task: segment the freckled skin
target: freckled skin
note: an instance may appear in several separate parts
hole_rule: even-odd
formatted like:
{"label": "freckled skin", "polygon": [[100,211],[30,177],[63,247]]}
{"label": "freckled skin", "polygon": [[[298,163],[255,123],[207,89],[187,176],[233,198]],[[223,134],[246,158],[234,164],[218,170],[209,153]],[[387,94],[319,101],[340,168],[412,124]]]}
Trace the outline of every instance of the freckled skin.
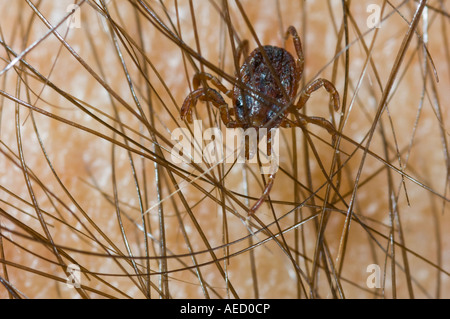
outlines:
{"label": "freckled skin", "polygon": [[[258,128],[263,127],[271,121],[269,125],[271,128],[279,126],[285,115],[281,106],[285,106],[295,97],[297,88],[295,80],[296,68],[295,61],[291,54],[282,48],[267,45],[263,47],[266,53],[274,72],[282,85],[282,89],[278,84],[261,52],[259,48],[254,50],[246,60],[240,70],[240,76],[236,79],[246,85],[249,89],[245,91],[237,85],[234,88],[233,101],[236,117],[236,121],[245,128],[254,127]],[[269,97],[279,102],[266,101],[263,96]],[[261,92],[260,97],[254,92]],[[274,119],[277,114],[279,114],[278,118]]]}

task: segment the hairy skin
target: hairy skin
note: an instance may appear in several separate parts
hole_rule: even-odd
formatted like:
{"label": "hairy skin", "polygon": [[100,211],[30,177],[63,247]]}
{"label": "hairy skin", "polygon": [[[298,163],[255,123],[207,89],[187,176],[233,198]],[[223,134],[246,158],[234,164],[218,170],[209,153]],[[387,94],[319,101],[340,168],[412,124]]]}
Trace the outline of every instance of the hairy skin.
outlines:
{"label": "hairy skin", "polygon": [[[388,235],[391,222],[389,199],[400,193],[398,204],[403,233],[399,234],[397,220],[393,218],[395,228],[394,239],[424,259],[449,271],[449,210],[436,195],[407,179],[404,184],[398,172],[391,171],[390,177],[386,170],[359,187],[356,210],[360,219],[382,234]],[[91,186],[93,179],[102,183],[99,187],[112,196],[111,144],[95,136],[38,115],[38,122],[48,152],[61,180],[82,207],[110,239],[127,256],[111,197],[107,198]],[[302,77],[308,82],[325,66],[324,72],[318,75],[331,79],[333,64],[328,65],[335,55],[336,37],[326,0],[308,4],[307,36],[303,37],[303,27],[301,1],[280,1],[283,29],[276,13],[276,2],[269,1],[259,7],[243,4],[261,43],[284,47],[283,28],[294,24],[302,37],[305,53],[305,70]],[[368,264],[376,263],[387,269],[386,297],[392,297],[391,261],[381,249],[391,250],[387,240],[376,233],[369,234],[353,220],[350,228],[345,256],[338,254],[345,224],[346,206],[337,199],[336,210],[326,222],[325,238],[335,266],[339,265],[338,255],[344,259],[342,274],[345,297],[371,298],[374,292],[366,286]],[[426,97],[405,172],[440,194],[449,197],[445,189],[446,169],[440,127],[446,128],[450,120],[449,112],[443,106],[442,125],[436,120],[436,113]],[[51,67],[61,43],[52,37],[27,55],[27,60],[54,83],[113,115],[111,100],[93,77],[63,49],[59,63]],[[60,267],[25,253],[4,239],[1,258],[64,279],[61,284],[52,279],[7,265],[8,279],[28,297],[68,298],[80,295],[73,289],[65,287],[65,273]],[[387,141],[393,141],[391,122],[401,151],[407,149],[412,138],[423,82],[421,76],[422,52],[415,57],[389,105],[390,122],[386,112],[382,119]],[[292,262],[279,246],[272,241],[254,249],[254,257],[259,297],[278,298],[296,298],[299,290]],[[248,235],[248,231],[240,220],[227,213],[228,233],[224,234],[222,207],[212,200],[204,200],[205,194],[188,187],[182,191],[213,248]],[[155,30],[149,30],[146,53],[165,81],[179,107],[189,91],[190,78],[185,78],[180,49]],[[374,73],[369,67],[368,76],[363,82],[344,130],[345,136],[359,144],[368,131],[381,93]],[[407,26],[397,15],[380,29],[372,56],[382,83],[386,83]],[[104,70],[109,85],[134,106],[133,101],[116,55],[111,55],[109,34],[100,26],[89,28],[89,34],[100,44],[97,54],[109,68]],[[67,202],[67,196],[59,187],[34,136],[32,122],[29,118],[22,128],[25,156],[32,170],[40,173],[41,180]],[[218,28],[211,27],[211,21],[220,19],[214,8],[204,3],[196,11],[202,55],[217,66],[220,60]],[[247,252],[219,263],[226,270],[239,298],[255,298],[255,287],[251,272],[252,262]],[[407,251],[409,272],[421,285],[412,284],[415,297],[436,297],[438,270]],[[443,47],[439,20],[430,32],[428,49],[438,70],[440,81],[436,86],[441,104],[449,100],[448,61]],[[292,146],[293,134],[288,129],[284,136],[288,142],[281,157],[287,161],[281,165],[307,186],[308,180],[305,171],[304,132],[297,130],[297,149]],[[19,1],[0,5],[0,18],[2,30],[17,51],[23,50],[18,28],[17,12],[31,13],[30,8]],[[44,92],[40,107],[111,136],[111,132],[98,125],[82,112],[67,112],[60,96]],[[205,297],[196,275],[182,271],[169,274],[169,293],[175,297]],[[308,193],[284,174],[279,173],[270,194],[272,200],[284,202],[304,201]],[[307,251],[308,265],[299,257],[301,269],[311,273],[320,218],[306,222],[304,234],[287,233],[285,239],[294,251],[294,236],[306,237],[305,246],[296,248]],[[182,230],[169,199],[165,202],[165,242],[172,251],[186,253]],[[135,199],[135,189],[126,152],[117,152],[116,180],[120,194]],[[247,185],[240,170],[226,176],[226,186],[229,190],[257,198],[262,190],[260,178],[249,177]],[[8,160],[0,183],[27,201],[31,201],[22,173]],[[88,252],[95,251],[89,241],[82,240],[68,227],[49,228],[53,240],[61,246],[72,247]],[[366,57],[361,46],[353,45],[351,51],[349,94],[344,107],[348,111]],[[17,152],[14,118],[14,103],[9,101],[3,106],[1,140]],[[84,27],[71,31],[67,41],[98,71]],[[93,258],[87,254],[75,255],[78,262],[93,271],[122,273],[110,257]],[[395,245],[396,275],[396,297],[410,298],[401,245]],[[227,288],[216,263],[202,267],[202,275],[223,297],[234,296]],[[307,114],[329,117],[327,92],[315,94],[308,103]],[[361,151],[346,165],[341,192],[351,191],[361,156]],[[207,250],[200,235],[196,234],[180,199],[174,196],[183,215],[194,251]],[[107,277],[130,296],[142,299],[144,295],[128,277]],[[326,172],[330,169],[333,150],[310,134]],[[322,170],[310,149],[310,177],[315,190],[326,181]],[[175,122],[161,104],[154,103],[162,122],[157,127],[160,133],[184,124]],[[38,255],[58,261],[47,247],[8,234],[12,239],[22,243]],[[366,3],[353,1],[351,10],[360,27],[366,26]],[[45,234],[37,220],[25,217],[2,202],[1,208],[14,214],[39,233]],[[380,161],[368,156],[361,182],[383,167]],[[153,205],[157,198],[155,174],[150,161],[147,184]],[[386,158],[382,134],[377,132],[370,150],[382,158]],[[141,122],[119,107],[120,120],[139,130]],[[441,272],[440,297],[450,298],[450,278]],[[344,87],[344,71],[341,57],[335,83],[342,98]],[[263,204],[257,214],[264,223],[274,222],[269,206]],[[239,37],[250,40],[250,48],[257,46],[241,17]],[[47,197],[38,191],[39,201],[44,209],[58,217]],[[233,76],[234,66],[231,51],[228,46],[224,69]],[[197,48],[192,30],[182,29],[183,39],[193,48]],[[40,9],[48,17],[56,10],[64,11],[64,6],[57,7],[45,2]],[[1,198],[25,209],[35,217],[35,211],[9,195]],[[346,140],[341,142],[341,154],[351,154],[357,147]],[[388,146],[390,163],[400,168],[393,142]],[[3,90],[14,95],[16,84],[11,72]],[[159,234],[157,205],[150,213],[155,234]],[[297,219],[292,214],[279,222],[282,229],[292,226]],[[318,199],[303,210],[303,219],[310,216],[312,206],[317,205],[319,214],[322,202]],[[275,205],[278,218],[290,211],[293,205]],[[230,248],[232,253],[252,244],[246,239]],[[134,11],[121,10],[123,21],[134,21]],[[48,30],[36,28],[26,47]],[[409,20],[416,7],[415,3],[401,10]],[[211,253],[197,255],[198,263],[212,261]],[[188,14],[182,19],[190,19],[189,4],[182,2],[179,11]],[[326,139],[328,133],[309,125],[310,131]],[[322,272],[319,288],[329,292],[326,278]],[[292,159],[294,149],[298,155],[298,171],[293,170]],[[427,79],[427,94],[433,93],[432,76]],[[11,228],[11,221],[0,216],[0,225]],[[168,260],[169,269],[183,267],[179,262]],[[0,298],[10,297],[4,286],[0,286]],[[170,103],[170,113],[178,118],[179,110]],[[418,49],[415,41],[408,51],[408,58]],[[24,122],[28,112],[24,107],[20,114],[20,123]],[[210,124],[207,111],[200,111],[205,124]],[[164,86],[155,80],[156,91],[165,93]],[[392,180],[394,195],[388,194],[387,181]],[[173,188],[163,190],[163,198],[177,191]],[[111,288],[103,288],[108,294],[123,297]],[[332,1],[336,12],[341,12],[340,1]],[[254,243],[264,239],[265,235],[260,233],[252,239]],[[76,228],[77,222],[65,213],[64,217]],[[101,290],[104,285],[96,281],[88,284]],[[133,229],[133,224],[122,216],[126,228]],[[339,31],[342,15],[338,13],[335,22]],[[140,221],[138,211],[129,210],[135,214],[129,219]],[[152,271],[160,271],[160,265],[152,261]],[[219,259],[225,252],[222,248],[214,251]],[[220,202],[221,193],[216,190],[211,191]],[[160,181],[167,184],[171,177],[165,175]],[[286,48],[292,55],[295,49],[288,43]],[[0,264],[0,276],[5,279],[4,268]],[[323,188],[316,198],[327,196]],[[136,243],[131,249],[141,256]],[[324,294],[316,297],[333,298],[333,294]],[[4,50],[0,48],[0,57],[7,59]],[[234,16],[242,17],[234,5]],[[43,86],[34,84],[37,94]],[[405,153],[402,153],[402,165],[406,165]],[[48,224],[58,222],[46,216]],[[159,287],[158,279],[152,276],[151,280]],[[279,231],[274,224],[270,229],[274,233]],[[441,242],[435,239],[440,228]],[[212,185],[201,185],[210,192]],[[137,208],[136,200],[127,204]],[[159,298],[154,288],[151,297]],[[364,288],[358,290],[349,281]],[[370,37],[364,37],[369,48]],[[152,80],[158,78],[150,71]],[[191,266],[191,259],[183,259]],[[351,41],[356,38],[351,30]],[[406,201],[406,188],[410,204]]]}

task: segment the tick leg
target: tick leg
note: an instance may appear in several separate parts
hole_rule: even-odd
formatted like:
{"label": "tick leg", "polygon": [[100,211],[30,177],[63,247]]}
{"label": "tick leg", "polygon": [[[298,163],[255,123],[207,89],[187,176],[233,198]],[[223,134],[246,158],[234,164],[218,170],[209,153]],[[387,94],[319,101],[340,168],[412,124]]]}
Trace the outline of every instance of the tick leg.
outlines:
{"label": "tick leg", "polygon": [[300,118],[302,125],[309,123],[317,125],[327,130],[328,132],[332,137],[333,144],[334,146],[337,136],[337,132],[333,124],[327,120],[321,117],[311,117],[303,116]]}
{"label": "tick leg", "polygon": [[258,200],[251,208],[248,213],[249,216],[253,215],[256,211],[264,202],[268,196],[273,185],[275,177],[275,174],[271,174],[266,185],[262,195]]}
{"label": "tick leg", "polygon": [[241,64],[240,60],[242,56],[244,59],[248,56],[248,49],[249,45],[248,40],[242,40],[236,49],[236,54],[235,52],[234,58],[237,64],[240,66]]}
{"label": "tick leg", "polygon": [[298,58],[297,59],[296,82],[298,83],[301,79],[304,67],[304,57],[301,40],[300,39],[296,30],[294,26],[290,26],[287,31],[285,37],[286,40],[290,34],[293,38],[293,40],[294,46],[296,50]]}
{"label": "tick leg", "polygon": [[304,126],[309,123],[314,124],[326,129],[331,136],[332,134],[333,144],[336,139],[337,135],[336,130],[333,124],[327,120],[323,118],[319,117],[312,117],[302,116],[300,119],[300,125],[296,120],[295,122],[291,121],[286,118],[280,123],[280,126],[284,128],[291,128],[294,126],[298,126],[302,125]]}
{"label": "tick leg", "polygon": [[290,122],[288,118],[286,117],[281,121],[280,126],[281,127],[286,128],[290,128],[292,127]]}
{"label": "tick leg", "polygon": [[[311,94],[316,91],[322,87],[324,87],[331,97],[335,111],[338,111],[340,107],[340,100],[338,92],[334,86],[330,81],[323,79],[317,79],[308,86],[301,95],[296,107],[299,111],[306,103],[309,99]],[[326,129],[332,136],[334,144],[336,137],[336,130],[333,124],[323,118],[319,117],[312,117],[302,116],[301,121],[305,123],[296,123],[302,125],[303,124],[310,123],[318,125]]]}
{"label": "tick leg", "polygon": [[301,109],[306,103],[309,99],[311,94],[316,91],[322,87],[324,87],[327,92],[331,95],[331,97],[335,111],[338,111],[340,107],[340,101],[339,94],[334,85],[330,81],[323,79],[319,78],[310,84],[302,93],[299,100],[297,104],[297,109]]}
{"label": "tick leg", "polygon": [[193,78],[193,84],[194,90],[198,89],[201,83],[201,81],[209,81],[220,91],[226,95],[230,98],[232,98],[233,92],[232,90],[228,90],[216,77],[208,73],[202,72],[198,73],[196,73]]}
{"label": "tick leg", "polygon": [[214,106],[218,108],[223,122],[227,128],[233,128],[240,127],[231,117],[231,111],[222,97],[216,90],[209,88],[202,88],[194,91],[190,94],[188,96],[183,103],[182,107],[180,112],[182,120],[186,119],[189,123],[193,123],[192,114],[192,110],[195,106],[198,100],[207,101],[211,102]]}

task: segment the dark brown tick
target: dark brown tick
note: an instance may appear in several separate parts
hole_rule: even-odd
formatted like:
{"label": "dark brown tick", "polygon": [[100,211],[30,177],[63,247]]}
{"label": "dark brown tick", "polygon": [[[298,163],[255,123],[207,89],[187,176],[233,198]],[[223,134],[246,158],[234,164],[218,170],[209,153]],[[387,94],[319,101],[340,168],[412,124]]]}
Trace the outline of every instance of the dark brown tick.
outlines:
{"label": "dark brown tick", "polygon": [[[280,127],[304,126],[308,123],[316,124],[326,129],[332,136],[334,141],[336,135],[336,131],[332,123],[321,117],[312,117],[301,115],[298,112],[306,103],[313,92],[323,87],[330,95],[335,111],[340,109],[340,99],[337,90],[330,81],[323,79],[317,79],[308,85],[301,91],[299,99],[295,104],[298,88],[304,68],[304,58],[301,41],[294,26],[290,26],[286,33],[286,40],[291,34],[297,55],[296,61],[286,49],[268,45],[262,47],[264,54],[260,48],[255,49],[246,59],[236,77],[236,81],[233,90],[229,90],[213,75],[206,73],[197,73],[193,79],[194,91],[187,96],[181,108],[181,118],[192,124],[192,110],[198,100],[208,101],[218,108],[223,122],[227,128],[261,128],[274,129]],[[275,173],[269,175],[268,181],[261,197],[249,210],[249,215],[253,214],[265,200],[271,189],[274,181]],[[230,109],[225,101],[218,91],[209,87],[199,88],[201,82],[210,81],[217,89],[231,99],[234,107]],[[244,41],[237,51],[235,59],[239,60],[247,41]],[[288,119],[289,112],[295,115],[295,120]]]}

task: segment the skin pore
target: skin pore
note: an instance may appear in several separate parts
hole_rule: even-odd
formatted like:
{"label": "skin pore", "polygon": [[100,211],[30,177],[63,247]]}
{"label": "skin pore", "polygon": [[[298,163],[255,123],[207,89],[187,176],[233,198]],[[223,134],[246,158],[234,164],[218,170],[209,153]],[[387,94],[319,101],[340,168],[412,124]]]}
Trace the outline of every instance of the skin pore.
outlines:
{"label": "skin pore", "polygon": [[[256,298],[449,298],[449,260],[448,158],[447,141],[449,86],[448,2],[429,1],[425,21],[422,17],[408,46],[402,51],[418,1],[350,1],[345,20],[341,1],[262,1],[257,7],[248,1],[197,1],[143,2],[82,1],[76,27],[68,29],[64,17],[69,14],[71,1],[14,2],[0,5],[0,64],[1,151],[0,256],[0,297],[58,298],[111,297],[128,298]],[[336,128],[341,132],[338,153],[331,145],[331,136],[325,129],[309,123],[305,129],[282,129],[280,139],[280,166],[268,200],[247,220],[247,211],[265,189],[258,165],[230,164],[210,166],[205,163],[175,165],[171,157],[171,133],[178,128],[195,128],[180,119],[180,107],[191,90],[195,69],[215,74],[228,89],[232,89],[237,65],[232,56],[241,40],[249,40],[249,53],[260,44],[284,47],[294,55],[293,43],[283,38],[288,27],[294,24],[303,43],[305,66],[300,89],[317,78],[332,80],[340,95],[344,114],[333,114]],[[323,88],[312,95],[304,110],[306,115],[330,119],[329,96]],[[204,128],[218,127],[225,132],[215,108],[199,101],[194,114]],[[83,273],[78,290],[66,285],[69,264],[78,265]],[[384,20],[379,29],[370,29],[371,14],[382,9]],[[7,66],[20,52],[24,61]],[[50,31],[46,22],[57,28],[60,38]],[[368,277],[379,270],[377,280]],[[224,97],[230,108],[232,100]]]}

